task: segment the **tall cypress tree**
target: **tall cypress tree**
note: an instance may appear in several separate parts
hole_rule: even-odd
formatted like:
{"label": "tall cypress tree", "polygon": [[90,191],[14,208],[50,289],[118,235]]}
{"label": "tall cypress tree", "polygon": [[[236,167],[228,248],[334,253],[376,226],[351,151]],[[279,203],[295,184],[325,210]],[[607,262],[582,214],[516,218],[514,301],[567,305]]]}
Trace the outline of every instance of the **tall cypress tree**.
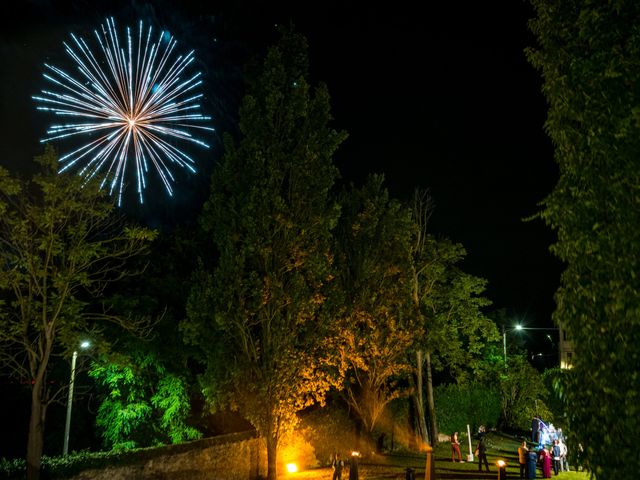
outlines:
{"label": "tall cypress tree", "polygon": [[542,218],[558,232],[558,241],[552,249],[566,264],[557,298],[555,318],[569,333],[575,349],[574,367],[567,377],[567,410],[591,468],[599,479],[637,477],[640,466],[635,444],[640,427],[640,234],[640,67],[640,3],[632,1],[533,0],[537,15],[531,24],[540,46],[528,53],[532,63],[541,70],[544,80],[543,90],[550,104],[546,128],[555,145],[555,156],[560,169],[559,183],[543,203]]}
{"label": "tall cypress tree", "polygon": [[226,153],[212,180],[212,192],[201,218],[202,226],[209,232],[219,256],[213,275],[202,275],[193,290],[185,329],[188,337],[203,348],[207,364],[204,385],[212,400],[238,409],[256,428],[266,442],[268,455],[268,479],[275,479],[277,448],[283,433],[296,422],[296,412],[322,399],[327,390],[338,381],[330,364],[333,360],[325,347],[327,320],[323,315],[327,286],[332,279],[331,232],[337,221],[340,209],[329,195],[338,174],[331,157],[346,135],[332,129],[328,92],[325,86],[312,89],[308,82],[308,62],[306,40],[287,29],[278,45],[269,50],[264,63],[250,83],[240,111],[241,138],[237,146],[227,137],[225,145]]}

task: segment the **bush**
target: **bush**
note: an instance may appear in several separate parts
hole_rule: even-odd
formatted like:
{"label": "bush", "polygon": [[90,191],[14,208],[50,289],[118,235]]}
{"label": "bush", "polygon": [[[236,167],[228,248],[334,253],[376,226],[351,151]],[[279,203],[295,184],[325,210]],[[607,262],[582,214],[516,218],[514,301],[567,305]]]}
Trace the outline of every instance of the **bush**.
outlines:
{"label": "bush", "polygon": [[4,479],[8,480],[19,479],[24,478],[26,470],[26,461],[23,459],[10,459],[0,458],[0,479]]}
{"label": "bush", "polygon": [[[121,457],[119,453],[115,452],[79,452],[64,456],[60,456],[52,457],[42,456],[41,478],[45,479],[54,478],[67,478],[75,475],[89,468],[103,468],[118,461]],[[24,479],[26,474],[26,461],[21,458],[9,460],[5,459],[0,459],[0,479],[7,480],[13,480]]]}
{"label": "bush", "polygon": [[467,424],[471,425],[472,431],[482,424],[489,428],[497,426],[501,411],[501,404],[498,392],[476,384],[469,384],[463,385],[451,384],[437,387],[434,392],[436,412],[438,423],[438,430],[444,433],[451,434],[456,431],[465,433]]}

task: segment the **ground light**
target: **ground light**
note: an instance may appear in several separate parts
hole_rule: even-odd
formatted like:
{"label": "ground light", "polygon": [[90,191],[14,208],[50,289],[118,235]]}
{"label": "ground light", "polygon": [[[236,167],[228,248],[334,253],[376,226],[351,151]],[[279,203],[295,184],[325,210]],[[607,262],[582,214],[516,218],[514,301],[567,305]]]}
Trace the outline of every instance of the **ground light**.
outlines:
{"label": "ground light", "polygon": [[506,480],[507,476],[506,475],[506,462],[502,460],[498,460],[496,463],[498,467],[498,480]]}
{"label": "ground light", "polygon": [[286,466],[287,471],[290,473],[296,473],[298,470],[298,468],[296,464],[294,463],[288,463]]}

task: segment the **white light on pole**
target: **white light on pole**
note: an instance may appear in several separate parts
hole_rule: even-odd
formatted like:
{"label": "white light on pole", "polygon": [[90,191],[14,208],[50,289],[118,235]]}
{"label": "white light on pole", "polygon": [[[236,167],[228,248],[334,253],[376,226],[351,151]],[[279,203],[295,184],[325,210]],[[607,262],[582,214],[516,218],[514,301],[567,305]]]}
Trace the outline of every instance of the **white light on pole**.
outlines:
{"label": "white light on pole", "polygon": [[[74,350],[72,358],[71,371],[68,397],[66,418],[64,439],[63,448],[63,456],[66,456],[68,453],[70,429],[71,415],[73,398],[75,378],[75,374],[76,364],[78,352]],[[80,345],[81,349],[86,349],[90,346],[90,342],[84,340]]]}

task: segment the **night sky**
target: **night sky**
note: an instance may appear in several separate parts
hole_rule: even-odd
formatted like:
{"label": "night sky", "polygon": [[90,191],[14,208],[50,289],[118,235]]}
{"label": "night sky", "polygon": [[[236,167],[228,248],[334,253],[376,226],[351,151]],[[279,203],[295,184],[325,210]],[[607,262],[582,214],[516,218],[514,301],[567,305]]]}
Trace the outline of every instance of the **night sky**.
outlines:
{"label": "night sky", "polygon": [[3,73],[0,94],[0,163],[15,171],[30,172],[32,157],[43,150],[38,141],[53,118],[36,111],[31,96],[49,86],[42,77],[44,61],[72,69],[62,45],[72,31],[86,38],[110,15],[121,28],[142,21],[175,34],[183,50],[194,49],[205,76],[206,110],[214,116],[213,150],[198,153],[200,174],[179,179],[177,196],[169,200],[158,183],[148,191],[153,200],[140,212],[131,214],[155,226],[195,217],[208,188],[209,174],[221,155],[220,134],[233,130],[242,93],[242,73],[245,62],[277,41],[276,24],[292,22],[309,40],[312,82],[325,81],[331,94],[335,126],[350,133],[335,158],[345,182],[360,182],[370,173],[384,173],[393,196],[408,201],[416,187],[430,190],[435,206],[429,225],[431,233],[463,243],[469,254],[462,268],[489,281],[488,295],[496,308],[506,308],[515,320],[525,320],[529,326],[550,326],[561,266],[547,251],[555,236],[540,220],[525,222],[558,179],[550,142],[542,130],[547,107],[540,91],[541,77],[527,62],[523,50],[535,42],[526,25],[533,9],[523,0],[484,2],[394,2],[375,7],[375,2],[326,1],[296,3],[211,1],[167,2],[120,1],[100,2],[87,0],[70,2],[38,1],[17,2],[3,12],[0,34],[0,54]]}

